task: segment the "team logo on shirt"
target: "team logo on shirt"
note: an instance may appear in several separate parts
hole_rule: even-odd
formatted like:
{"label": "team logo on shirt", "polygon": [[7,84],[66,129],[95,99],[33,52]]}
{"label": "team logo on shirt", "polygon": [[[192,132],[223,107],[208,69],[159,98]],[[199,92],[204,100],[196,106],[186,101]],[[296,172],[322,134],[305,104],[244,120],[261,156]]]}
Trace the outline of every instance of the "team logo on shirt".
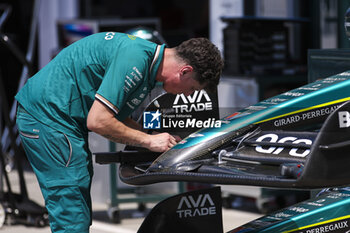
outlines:
{"label": "team logo on shirt", "polygon": [[143,128],[146,129],[160,129],[161,127],[161,114],[158,109],[157,111],[147,111],[143,113]]}
{"label": "team logo on shirt", "polygon": [[141,103],[141,100],[140,100],[136,98],[135,98],[131,100],[132,103],[137,106],[138,105]]}
{"label": "team logo on shirt", "polygon": [[132,40],[135,40],[136,38],[137,37],[133,35],[129,35],[128,33],[128,37]]}
{"label": "team logo on shirt", "polygon": [[114,38],[115,32],[107,32],[105,38],[105,40],[110,40]]}

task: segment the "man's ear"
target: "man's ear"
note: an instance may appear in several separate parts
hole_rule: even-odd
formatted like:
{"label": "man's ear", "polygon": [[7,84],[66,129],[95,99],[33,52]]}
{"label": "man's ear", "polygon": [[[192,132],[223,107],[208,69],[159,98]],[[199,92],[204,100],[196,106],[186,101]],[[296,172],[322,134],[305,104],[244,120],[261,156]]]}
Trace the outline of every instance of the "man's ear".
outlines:
{"label": "man's ear", "polygon": [[182,67],[181,70],[180,69],[182,75],[186,75],[185,74],[193,72],[193,67],[189,65],[186,65]]}

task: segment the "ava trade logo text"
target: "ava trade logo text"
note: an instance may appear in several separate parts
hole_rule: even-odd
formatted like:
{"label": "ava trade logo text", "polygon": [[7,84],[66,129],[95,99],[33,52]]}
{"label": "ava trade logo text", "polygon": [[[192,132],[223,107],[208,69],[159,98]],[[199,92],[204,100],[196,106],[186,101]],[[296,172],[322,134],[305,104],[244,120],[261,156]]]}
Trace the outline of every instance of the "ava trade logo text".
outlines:
{"label": "ava trade logo text", "polygon": [[209,194],[201,194],[197,197],[190,195],[182,197],[178,205],[176,213],[177,213],[179,218],[186,218],[200,216],[212,215],[216,215],[217,214],[215,205],[212,199]]}

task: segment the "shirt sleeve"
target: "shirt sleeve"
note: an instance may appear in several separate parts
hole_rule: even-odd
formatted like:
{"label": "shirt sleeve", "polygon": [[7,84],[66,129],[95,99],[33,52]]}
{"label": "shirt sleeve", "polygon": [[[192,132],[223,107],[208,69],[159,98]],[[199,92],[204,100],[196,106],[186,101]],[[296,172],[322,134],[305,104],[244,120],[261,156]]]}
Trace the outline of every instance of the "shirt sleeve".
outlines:
{"label": "shirt sleeve", "polygon": [[95,96],[95,98],[104,104],[115,113],[116,117],[128,102],[128,101],[138,89],[142,87],[144,82],[145,82],[144,78],[148,73],[148,58],[147,54],[142,54],[138,51],[137,55],[131,51],[131,48],[124,51],[119,51],[106,70],[103,80]]}

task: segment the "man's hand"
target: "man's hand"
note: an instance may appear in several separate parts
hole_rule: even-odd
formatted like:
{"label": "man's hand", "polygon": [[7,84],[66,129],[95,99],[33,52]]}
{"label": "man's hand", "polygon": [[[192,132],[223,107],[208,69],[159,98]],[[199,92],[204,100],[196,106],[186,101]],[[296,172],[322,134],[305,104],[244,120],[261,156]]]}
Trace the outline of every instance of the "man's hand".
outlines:
{"label": "man's hand", "polygon": [[168,150],[174,146],[175,144],[176,146],[177,141],[175,137],[167,133],[158,133],[160,134],[150,135],[149,135],[151,140],[149,145],[147,148],[150,150],[158,152],[164,152]]}

